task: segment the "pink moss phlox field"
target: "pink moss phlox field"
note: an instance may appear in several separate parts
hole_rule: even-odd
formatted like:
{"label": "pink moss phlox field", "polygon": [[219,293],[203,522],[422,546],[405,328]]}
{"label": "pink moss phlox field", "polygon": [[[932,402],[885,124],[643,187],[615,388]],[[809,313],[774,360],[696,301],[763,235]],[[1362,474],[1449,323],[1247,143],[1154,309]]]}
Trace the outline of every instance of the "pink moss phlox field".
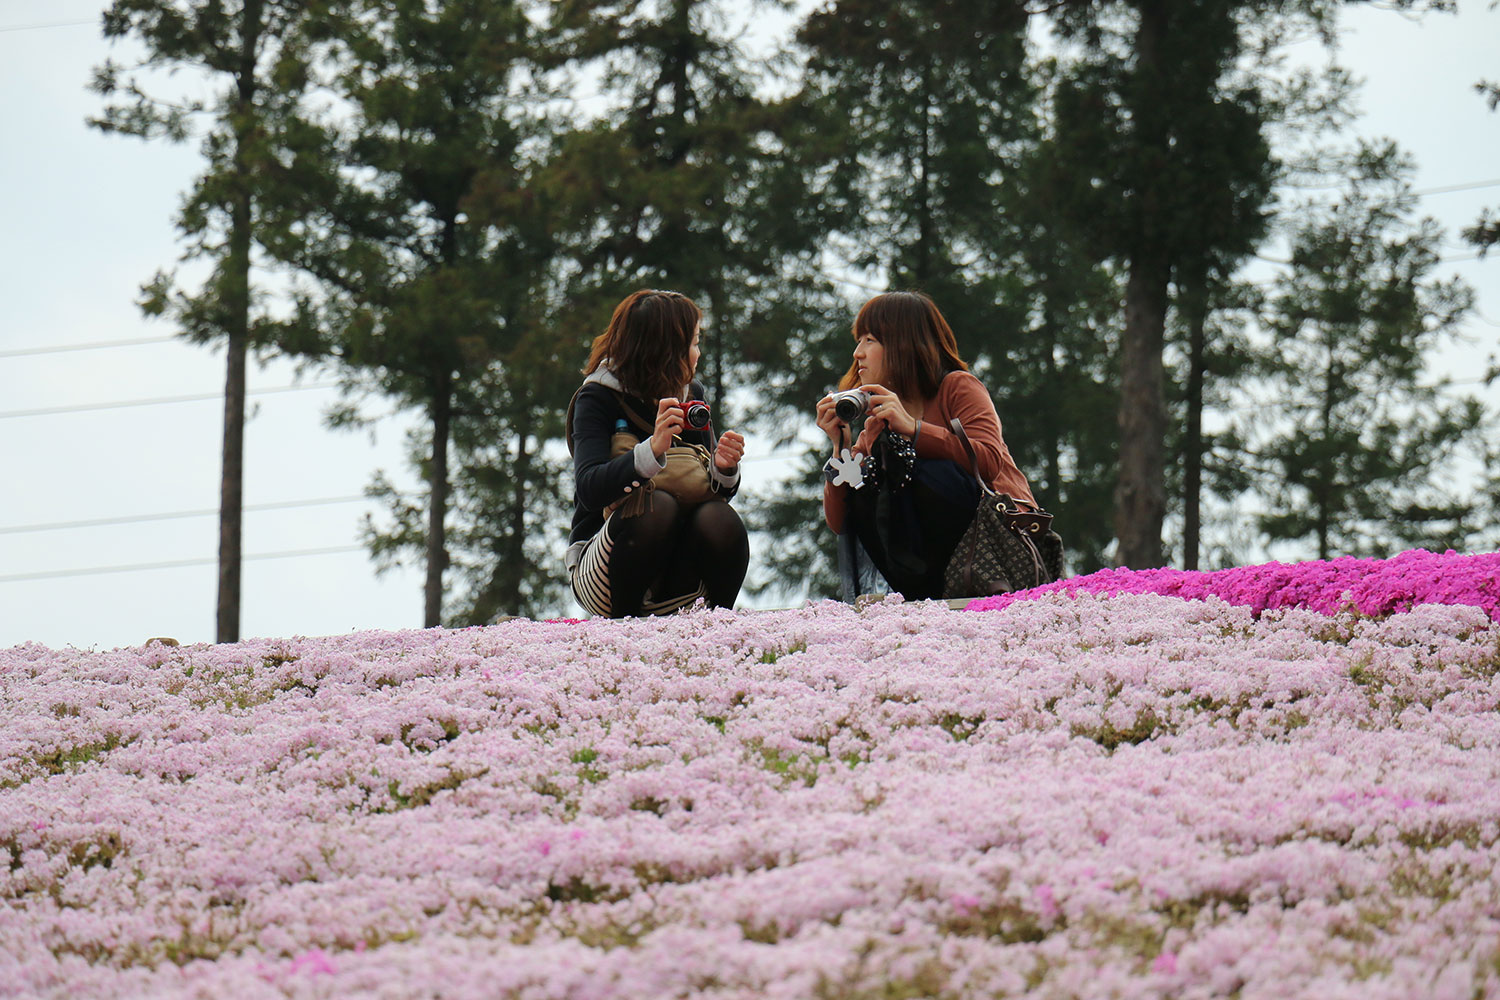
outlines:
{"label": "pink moss phlox field", "polygon": [[0,652],[0,862],[0,996],[35,998],[569,998],[1198,998],[1386,1000],[1500,998],[1500,628],[1481,607],[1424,605],[1384,617],[1296,608],[1254,612],[1221,599],[1078,593],[1045,595],[982,615],[891,599],[861,610],[828,602],[783,612],[696,611],[649,621],[507,622],[488,627],[89,652],[25,645]]}
{"label": "pink moss phlox field", "polygon": [[1408,610],[1421,604],[1467,605],[1484,609],[1492,619],[1500,620],[1500,553],[1466,555],[1450,551],[1440,554],[1417,549],[1386,559],[1348,557],[1290,564],[1274,563],[1212,571],[1106,569],[1040,587],[971,601],[965,610],[994,610],[1047,593],[1084,591],[1099,594],[1158,594],[1191,599],[1215,598],[1250,608],[1256,613],[1279,608],[1306,608],[1330,615],[1351,606],[1364,615],[1382,615]]}

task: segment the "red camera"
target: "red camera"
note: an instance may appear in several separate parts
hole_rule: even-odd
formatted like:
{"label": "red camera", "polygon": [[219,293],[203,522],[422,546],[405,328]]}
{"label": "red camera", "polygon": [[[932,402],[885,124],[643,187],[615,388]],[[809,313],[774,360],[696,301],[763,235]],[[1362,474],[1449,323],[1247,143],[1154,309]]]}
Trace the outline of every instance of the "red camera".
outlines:
{"label": "red camera", "polygon": [[707,403],[700,400],[686,402],[679,404],[686,424],[695,429],[702,429],[708,426],[710,419],[710,409]]}

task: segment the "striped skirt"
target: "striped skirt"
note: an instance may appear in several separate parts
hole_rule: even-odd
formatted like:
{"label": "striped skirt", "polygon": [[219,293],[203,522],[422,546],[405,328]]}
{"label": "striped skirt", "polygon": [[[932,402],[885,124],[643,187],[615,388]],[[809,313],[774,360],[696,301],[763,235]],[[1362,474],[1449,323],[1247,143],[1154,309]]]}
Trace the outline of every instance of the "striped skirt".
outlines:
{"label": "striped skirt", "polygon": [[[613,543],[610,533],[611,517],[588,543],[571,576],[572,589],[576,600],[591,615],[603,617],[615,617],[612,608],[609,569]],[[684,595],[658,598],[648,589],[642,601],[640,615],[662,615],[671,613],[693,604],[707,595],[705,584],[700,581],[696,589]]]}

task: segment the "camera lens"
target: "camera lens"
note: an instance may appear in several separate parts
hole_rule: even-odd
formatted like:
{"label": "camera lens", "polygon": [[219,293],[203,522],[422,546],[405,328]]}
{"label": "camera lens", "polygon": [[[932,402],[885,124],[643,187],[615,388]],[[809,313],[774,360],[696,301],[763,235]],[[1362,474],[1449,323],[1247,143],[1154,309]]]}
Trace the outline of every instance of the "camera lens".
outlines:
{"label": "camera lens", "polygon": [[685,404],[684,417],[688,425],[696,429],[702,429],[710,423],[710,411],[708,405],[700,401],[696,401]]}
{"label": "camera lens", "polygon": [[835,398],[835,412],[837,417],[846,423],[851,422],[865,413],[868,406],[868,394],[859,390],[850,390],[837,394]]}

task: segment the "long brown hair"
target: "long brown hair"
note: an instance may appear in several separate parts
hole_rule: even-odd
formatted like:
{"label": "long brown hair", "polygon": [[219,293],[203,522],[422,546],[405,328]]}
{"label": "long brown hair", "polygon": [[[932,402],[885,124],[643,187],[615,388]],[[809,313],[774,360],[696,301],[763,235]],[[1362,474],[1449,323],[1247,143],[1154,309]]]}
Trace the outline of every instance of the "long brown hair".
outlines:
{"label": "long brown hair", "polygon": [[[933,399],[944,376],[953,370],[968,371],[968,367],[959,355],[953,331],[931,298],[918,292],[890,292],[875,296],[861,308],[851,328],[856,342],[868,333],[883,346],[888,387],[901,399]],[[857,362],[852,362],[849,370],[839,383],[839,389],[855,388],[860,384]]]}
{"label": "long brown hair", "polygon": [[703,314],[691,299],[678,292],[644,289],[632,293],[618,304],[605,331],[594,339],[584,374],[592,374],[606,361],[629,393],[653,403],[660,398],[677,396],[692,378],[690,351],[694,335]]}

